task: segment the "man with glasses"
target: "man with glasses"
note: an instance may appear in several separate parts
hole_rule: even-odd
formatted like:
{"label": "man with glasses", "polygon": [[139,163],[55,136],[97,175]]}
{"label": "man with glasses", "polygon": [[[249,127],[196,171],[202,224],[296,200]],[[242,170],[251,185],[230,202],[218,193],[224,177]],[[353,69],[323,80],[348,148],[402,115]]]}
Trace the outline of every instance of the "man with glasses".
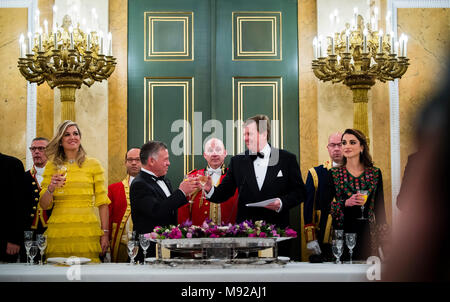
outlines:
{"label": "man with glasses", "polygon": [[129,192],[130,185],[141,169],[140,152],[140,148],[132,148],[126,153],[125,160],[125,166],[127,171],[127,175],[121,182],[113,183],[108,188],[108,196],[111,201],[109,205],[109,233],[111,241],[111,262],[126,262],[128,258],[127,252],[128,232],[132,232],[133,226],[131,215]]}
{"label": "man with glasses", "polygon": [[[43,234],[47,228],[47,222],[51,214],[52,209],[46,210],[42,209],[39,203],[39,193],[41,190],[41,184],[46,163],[47,163],[47,157],[45,151],[49,141],[44,137],[37,137],[32,140],[31,146],[29,148],[32,156],[33,164],[31,169],[26,171],[24,176],[25,186],[25,200],[26,204],[25,213],[25,231],[34,231],[34,239],[37,234]],[[21,261],[25,263],[26,259],[25,249],[22,245],[21,252]]]}
{"label": "man with glasses", "polygon": [[333,190],[326,189],[333,185],[329,180],[329,170],[333,167],[338,166],[342,163],[343,157],[341,140],[343,135],[340,132],[329,135],[327,148],[330,158],[321,165],[309,169],[306,182],[307,199],[303,206],[303,215],[302,215],[305,235],[302,241],[302,260],[314,262],[322,262],[330,253],[329,241],[331,226],[331,216],[329,216],[330,204],[333,198],[330,194]]}

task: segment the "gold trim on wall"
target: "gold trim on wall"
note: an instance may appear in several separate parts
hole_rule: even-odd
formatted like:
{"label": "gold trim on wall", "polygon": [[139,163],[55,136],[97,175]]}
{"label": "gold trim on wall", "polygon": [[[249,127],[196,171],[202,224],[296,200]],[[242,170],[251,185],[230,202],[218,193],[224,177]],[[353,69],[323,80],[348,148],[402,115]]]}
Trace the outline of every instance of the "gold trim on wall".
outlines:
{"label": "gold trim on wall", "polygon": [[[236,121],[244,121],[244,110],[243,108],[244,100],[243,96],[245,87],[272,87],[272,121],[276,119],[280,123],[276,127],[272,129],[272,133],[271,142],[274,147],[279,148],[283,148],[284,144],[283,125],[283,101],[282,86],[283,88],[282,78],[279,78],[279,81],[272,81],[250,80],[250,78],[238,77],[232,77],[232,84],[233,88],[232,95],[232,109],[233,123]],[[236,141],[233,130],[233,150],[236,150],[235,143],[237,141],[237,148],[236,153],[240,153],[244,151],[243,135],[243,131],[242,127],[238,127],[237,132],[237,137]],[[271,77],[255,77],[251,79],[274,79]],[[249,79],[237,82],[237,90],[235,83],[235,79]],[[235,103],[237,108],[237,120],[236,118]],[[236,89],[237,91],[237,102],[236,99]]]}
{"label": "gold trim on wall", "polygon": [[[241,11],[239,12],[232,12],[232,61],[282,61],[282,13],[273,11]],[[242,22],[251,22],[253,21],[268,21],[272,22],[272,35],[271,39],[272,49],[271,51],[242,51]],[[235,26],[235,14],[252,14],[252,16],[237,16],[236,19],[237,23]],[[278,16],[259,16],[256,14],[277,14]],[[278,42],[277,17],[279,18],[279,45]],[[241,57],[262,57],[260,58],[239,58]],[[266,58],[269,57],[277,57],[279,54],[279,58]],[[278,55],[278,45],[280,50]],[[236,57],[235,54],[236,49],[237,50]]]}
{"label": "gold trim on wall", "polygon": [[[152,12],[144,12],[144,61],[194,61],[194,50],[195,46],[194,35],[194,12]],[[165,51],[154,51],[154,40],[153,25],[155,21],[158,22],[183,22],[183,52],[171,51],[163,52]],[[172,16],[178,14],[190,15],[188,16]],[[149,37],[148,33],[151,33],[151,38],[149,43],[148,37]],[[189,35],[189,27],[191,30],[191,35]],[[160,15],[173,15],[171,16],[162,16]],[[162,58],[164,57],[175,57],[173,58]],[[189,25],[189,19],[191,20],[191,24]]]}
{"label": "gold trim on wall", "polygon": [[[183,149],[184,167],[184,175],[194,168],[194,153],[192,148],[194,139],[194,131],[193,127],[194,123],[194,78],[184,78],[186,77],[178,78],[159,78],[145,77],[144,80],[144,133],[144,141],[153,140],[154,138],[154,92],[153,87],[183,87],[183,113],[184,127],[183,131],[184,143]],[[147,91],[149,91],[149,98],[147,98]],[[189,128],[191,133],[188,132]],[[147,101],[148,103],[148,109],[147,106]],[[189,157],[190,154],[191,160]]]}

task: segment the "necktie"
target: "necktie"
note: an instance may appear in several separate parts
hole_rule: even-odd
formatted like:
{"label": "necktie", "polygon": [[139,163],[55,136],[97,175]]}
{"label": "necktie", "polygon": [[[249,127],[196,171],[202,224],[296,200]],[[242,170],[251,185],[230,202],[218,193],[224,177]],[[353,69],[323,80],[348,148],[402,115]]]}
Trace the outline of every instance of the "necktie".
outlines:
{"label": "necktie", "polygon": [[260,152],[257,152],[257,154],[250,154],[250,158],[254,161],[255,160],[259,157],[260,158],[264,158],[264,153]]}

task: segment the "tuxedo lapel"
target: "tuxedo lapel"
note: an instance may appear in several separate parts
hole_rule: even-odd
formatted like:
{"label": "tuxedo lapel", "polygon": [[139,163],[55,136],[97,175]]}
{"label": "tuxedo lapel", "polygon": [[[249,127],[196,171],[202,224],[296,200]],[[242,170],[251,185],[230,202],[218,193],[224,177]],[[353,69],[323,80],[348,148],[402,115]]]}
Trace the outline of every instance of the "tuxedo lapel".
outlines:
{"label": "tuxedo lapel", "polygon": [[[166,194],[164,192],[160,186],[157,183],[153,177],[149,174],[145,172],[141,171],[140,173],[144,176],[143,177],[150,187],[154,188],[163,198],[167,198]],[[169,189],[170,191],[170,188]]]}
{"label": "tuxedo lapel", "polygon": [[257,183],[253,161],[249,155],[249,151],[247,150],[244,157],[244,163],[242,167],[242,173],[247,176],[245,180],[248,184],[248,186],[254,190],[254,191],[258,192],[260,191]]}
{"label": "tuxedo lapel", "polygon": [[[278,175],[279,171],[281,171],[280,166],[281,168],[279,161],[279,155],[278,150],[274,150],[274,148],[271,148],[270,158],[269,160],[269,164],[267,168],[266,174],[261,191],[262,191],[267,187],[268,187],[272,186],[274,182]],[[275,155],[277,157],[276,159],[276,163],[275,165],[274,159]],[[273,163],[272,165],[270,164]]]}

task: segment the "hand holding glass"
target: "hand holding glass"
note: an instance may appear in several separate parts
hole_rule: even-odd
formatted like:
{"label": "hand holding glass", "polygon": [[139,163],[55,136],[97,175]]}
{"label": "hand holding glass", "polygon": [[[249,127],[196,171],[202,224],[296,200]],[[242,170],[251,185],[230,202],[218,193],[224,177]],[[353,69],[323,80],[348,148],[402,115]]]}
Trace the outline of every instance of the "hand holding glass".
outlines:
{"label": "hand holding glass", "polygon": [[361,197],[364,199],[361,206],[361,212],[362,216],[359,218],[357,219],[362,220],[366,220],[366,218],[364,216],[364,206],[368,198],[368,190],[357,190],[357,194],[358,193],[362,195]]}
{"label": "hand holding glass", "polygon": [[[57,167],[57,174],[61,176],[61,177],[65,179],[67,175],[67,167],[64,165],[60,165],[58,166]],[[64,190],[62,189],[58,189],[59,194],[60,193],[64,193]]]}
{"label": "hand holding glass", "polygon": [[[192,181],[192,178],[193,180],[196,176],[192,174],[191,176],[191,174],[187,174],[186,176],[185,174],[183,181]],[[189,194],[188,199],[189,199],[188,202],[192,204],[194,201],[192,199],[192,194]]]}

